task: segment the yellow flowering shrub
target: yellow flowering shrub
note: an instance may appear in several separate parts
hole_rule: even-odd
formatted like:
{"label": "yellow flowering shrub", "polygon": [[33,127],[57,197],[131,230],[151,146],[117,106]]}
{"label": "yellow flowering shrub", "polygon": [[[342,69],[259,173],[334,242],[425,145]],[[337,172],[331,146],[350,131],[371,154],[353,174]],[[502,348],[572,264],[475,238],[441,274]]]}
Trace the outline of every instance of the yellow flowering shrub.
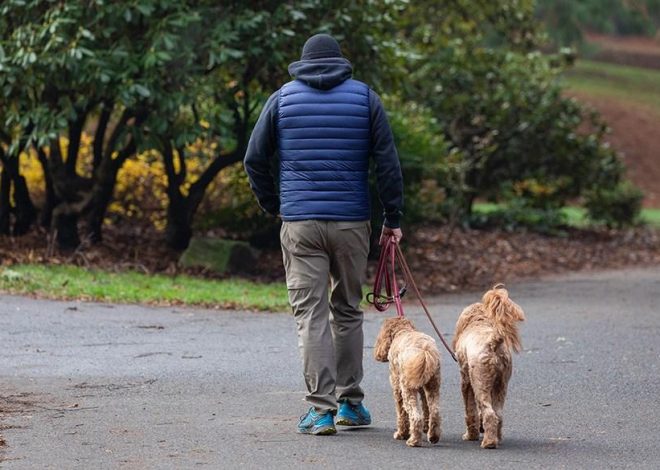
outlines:
{"label": "yellow flowering shrub", "polygon": [[[164,230],[166,222],[166,210],[168,202],[166,191],[167,179],[161,155],[157,151],[149,150],[128,159],[119,171],[112,201],[109,207],[105,222],[109,224],[124,222],[142,224],[146,221],[157,230]],[[199,209],[199,213],[212,212],[225,204],[235,207],[246,205],[251,194],[246,179],[242,174],[242,165],[236,165],[223,171],[207,189],[206,196]],[[207,144],[199,140],[186,148],[186,180],[180,189],[185,196],[191,185],[200,175],[217,152],[217,144]],[[43,205],[45,198],[45,188],[44,173],[36,152],[32,151],[21,154],[21,173],[26,179],[33,200],[37,206]],[[83,133],[77,165],[78,175],[91,177],[93,158],[93,136]],[[68,146],[68,138],[60,137],[60,145],[65,156]],[[175,158],[174,165],[177,173],[180,169],[179,158]],[[253,211],[259,211],[253,199],[249,199]],[[236,191],[237,195],[229,194],[230,191]]]}

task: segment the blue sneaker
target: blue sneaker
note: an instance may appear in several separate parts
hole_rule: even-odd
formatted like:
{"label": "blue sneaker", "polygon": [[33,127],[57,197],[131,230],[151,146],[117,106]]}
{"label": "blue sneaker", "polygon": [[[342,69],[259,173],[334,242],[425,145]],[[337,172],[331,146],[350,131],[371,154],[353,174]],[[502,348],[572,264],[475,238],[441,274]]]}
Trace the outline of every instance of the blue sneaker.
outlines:
{"label": "blue sneaker", "polygon": [[341,401],[337,415],[337,425],[348,426],[365,426],[371,424],[371,417],[369,412],[365,406],[361,403],[354,405],[351,404],[347,401]]}
{"label": "blue sneaker", "polygon": [[337,432],[335,427],[333,414],[330,411],[322,414],[317,412],[314,407],[311,407],[307,413],[301,417],[297,427],[299,433],[305,434],[322,435],[329,435],[334,434]]}

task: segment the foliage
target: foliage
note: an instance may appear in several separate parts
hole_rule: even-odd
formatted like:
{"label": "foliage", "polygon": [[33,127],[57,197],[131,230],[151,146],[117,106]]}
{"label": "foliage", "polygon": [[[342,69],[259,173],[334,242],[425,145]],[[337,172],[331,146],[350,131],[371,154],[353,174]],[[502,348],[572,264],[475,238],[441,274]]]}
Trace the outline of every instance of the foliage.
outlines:
{"label": "foliage", "polygon": [[394,96],[386,96],[383,103],[387,110],[402,168],[403,177],[405,182],[404,191],[405,210],[404,219],[407,224],[423,221],[440,221],[442,217],[442,206],[446,197],[444,187],[451,169],[448,160],[448,150],[438,122],[431,114],[428,108],[416,102],[402,102],[401,98]]}
{"label": "foliage", "polygon": [[621,180],[622,164],[602,140],[607,128],[596,116],[584,112],[575,101],[564,98],[558,78],[567,62],[565,55],[545,56],[536,52],[543,43],[532,0],[389,0],[270,2],[143,0],[139,2],[8,0],[0,5],[0,148],[4,179],[11,175],[12,191],[0,181],[0,231],[5,231],[7,217],[17,218],[19,204],[26,207],[24,222],[30,222],[29,194],[19,178],[21,168],[47,227],[56,231],[61,246],[75,247],[79,241],[77,220],[84,216],[91,239],[100,241],[103,224],[145,220],[165,232],[168,245],[179,250],[187,245],[194,227],[227,229],[242,237],[276,228],[278,222],[259,213],[240,166],[250,131],[267,96],[288,79],[287,64],[298,57],[303,41],[314,32],[330,32],[340,40],[358,78],[367,82],[385,97],[401,158],[406,184],[406,223],[427,220],[467,221],[475,198],[520,203],[520,212],[551,211],[599,186],[615,186]]}
{"label": "foliage", "polygon": [[660,0],[652,0],[629,1],[624,0],[537,0],[536,15],[545,25],[553,44],[557,46],[578,46],[582,42],[584,30],[607,34],[628,35],[643,35],[654,36],[660,25]]}
{"label": "foliage", "polygon": [[[141,1],[135,4],[97,0],[91,3],[11,0],[2,5],[2,33],[0,37],[0,93],[6,100],[4,126],[10,153],[35,145],[45,172],[47,202],[44,211],[47,226],[52,212],[60,246],[74,247],[78,244],[77,217],[87,213],[92,238],[100,241],[102,220],[110,203],[118,171],[140,149],[157,149],[162,156],[167,178],[167,242],[174,248],[185,248],[190,237],[192,220],[209,186],[220,170],[241,160],[255,115],[266,96],[286,78],[286,63],[298,55],[304,38],[317,31],[333,32],[347,45],[346,54],[358,63],[377,56],[360,72],[375,83],[387,83],[395,78],[397,73],[379,74],[382,63],[398,60],[391,13],[405,5],[403,0],[380,2],[374,0],[346,1],[311,0],[294,5],[287,2]],[[95,126],[93,171],[87,176],[76,173],[81,132],[90,125]],[[213,150],[198,178],[189,184],[187,145],[200,141]],[[57,144],[59,134],[68,134],[71,144],[65,153]]]}
{"label": "foliage", "polygon": [[510,2],[492,3],[485,18],[493,29],[508,31],[506,46],[491,47],[481,32],[474,16],[454,18],[449,14],[443,16],[440,31],[449,31],[448,36],[437,35],[428,37],[428,42],[416,43],[425,56],[416,62],[411,81],[416,85],[407,92],[412,100],[426,103],[442,129],[457,176],[446,181],[447,205],[458,218],[469,217],[474,199],[506,199],[514,196],[525,199],[524,205],[545,210],[560,207],[589,188],[604,184],[615,184],[621,176],[622,167],[616,155],[602,140],[607,130],[596,114],[584,112],[574,100],[563,97],[559,77],[565,66],[565,57],[543,55],[532,50],[537,40],[530,3],[513,19],[504,14],[511,6]]}
{"label": "foliage", "polygon": [[585,206],[588,212],[589,218],[598,222],[603,222],[609,227],[617,227],[619,228],[635,224],[639,219],[643,197],[643,193],[635,186],[631,183],[626,181],[610,188],[605,186],[596,188],[586,194]]}
{"label": "foliage", "polygon": [[484,228],[501,227],[508,231],[523,230],[546,234],[558,234],[567,223],[566,217],[560,208],[550,207],[543,208],[532,205],[528,200],[522,199],[513,199],[504,204],[496,207],[488,211],[474,211],[469,218],[470,226],[474,228]]}

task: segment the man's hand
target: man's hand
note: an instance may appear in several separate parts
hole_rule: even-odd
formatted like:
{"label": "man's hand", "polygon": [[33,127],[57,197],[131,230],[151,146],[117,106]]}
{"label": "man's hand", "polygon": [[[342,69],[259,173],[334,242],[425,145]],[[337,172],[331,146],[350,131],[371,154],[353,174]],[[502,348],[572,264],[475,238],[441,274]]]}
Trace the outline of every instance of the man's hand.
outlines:
{"label": "man's hand", "polygon": [[398,244],[403,236],[401,228],[390,228],[383,225],[379,243],[381,246],[385,244],[390,236],[393,236],[396,243]]}

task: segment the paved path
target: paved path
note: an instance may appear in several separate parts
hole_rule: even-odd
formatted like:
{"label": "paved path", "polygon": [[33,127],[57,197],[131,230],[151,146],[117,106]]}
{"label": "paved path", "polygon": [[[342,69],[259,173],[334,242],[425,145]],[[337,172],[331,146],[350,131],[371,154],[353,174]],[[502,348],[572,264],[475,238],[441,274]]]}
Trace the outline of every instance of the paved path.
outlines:
{"label": "paved path", "polygon": [[[369,311],[366,318],[365,387],[376,424],[363,430],[341,431],[331,438],[295,435],[296,418],[304,411],[301,375],[293,320],[289,315],[39,301],[16,297],[0,296],[0,408],[10,411],[0,416],[6,446],[1,466],[8,469],[193,468],[356,468],[372,469],[436,468],[660,468],[658,437],[660,409],[660,269],[577,275],[551,280],[510,285],[511,295],[525,308],[528,320],[523,326],[524,351],[516,358],[505,411],[504,445],[496,451],[481,450],[476,443],[462,442],[463,416],[456,365],[444,354],[442,394],[443,436],[439,444],[412,450],[393,438],[394,410],[385,365],[371,359],[371,349],[382,315]],[[450,332],[461,307],[477,299],[477,294],[447,296],[434,300],[432,309],[439,324]],[[424,331],[433,332],[419,310],[409,309],[410,315]]]}

